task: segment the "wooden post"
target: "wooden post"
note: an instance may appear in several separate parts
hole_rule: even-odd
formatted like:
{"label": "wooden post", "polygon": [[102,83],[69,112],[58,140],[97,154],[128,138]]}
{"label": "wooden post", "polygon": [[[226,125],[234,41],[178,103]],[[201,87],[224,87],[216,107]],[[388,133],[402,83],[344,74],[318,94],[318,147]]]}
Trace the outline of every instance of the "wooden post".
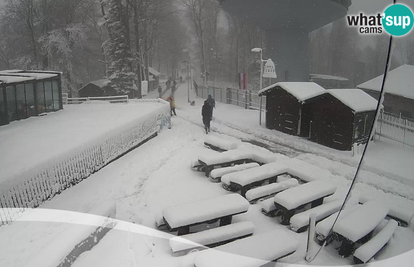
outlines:
{"label": "wooden post", "polygon": [[309,226],[307,243],[307,247],[306,251],[305,260],[308,262],[312,261],[314,256],[312,255],[313,253],[313,239],[315,235],[316,213],[312,213],[309,218]]}

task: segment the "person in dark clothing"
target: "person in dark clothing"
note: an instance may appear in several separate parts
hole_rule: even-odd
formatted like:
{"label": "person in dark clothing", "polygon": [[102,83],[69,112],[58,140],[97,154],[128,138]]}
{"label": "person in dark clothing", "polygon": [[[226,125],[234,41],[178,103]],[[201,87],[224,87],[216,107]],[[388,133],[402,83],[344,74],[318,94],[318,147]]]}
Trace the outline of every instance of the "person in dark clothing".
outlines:
{"label": "person in dark clothing", "polygon": [[209,104],[207,100],[206,100],[202,108],[202,116],[203,120],[204,128],[206,132],[207,135],[208,133],[209,131],[210,133],[210,124],[212,112],[212,108],[210,104]]}
{"label": "person in dark clothing", "polygon": [[210,104],[211,108],[211,120],[213,117],[213,110],[215,107],[215,100],[211,97],[213,96],[209,95],[207,100],[206,101]]}

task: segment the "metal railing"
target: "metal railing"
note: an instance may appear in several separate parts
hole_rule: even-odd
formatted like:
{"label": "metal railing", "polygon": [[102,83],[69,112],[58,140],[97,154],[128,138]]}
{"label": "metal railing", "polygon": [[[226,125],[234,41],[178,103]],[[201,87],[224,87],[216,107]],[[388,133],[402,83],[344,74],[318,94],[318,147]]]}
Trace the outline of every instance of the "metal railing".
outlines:
{"label": "metal railing", "polygon": [[[203,86],[197,86],[197,96],[203,98],[207,98],[210,94],[216,101],[220,102],[234,105],[248,109],[254,109],[259,110],[260,106],[260,98],[258,94],[254,92],[247,90],[242,90],[231,88],[221,88],[213,87],[203,88]],[[266,107],[266,96],[263,96],[262,105],[263,111]]]}
{"label": "metal railing", "polygon": [[379,116],[376,128],[376,135],[380,137],[386,138],[400,143],[404,146],[409,146],[414,148],[414,121],[406,118],[401,117],[397,115],[388,113],[381,112],[380,116]]}
{"label": "metal railing", "polygon": [[129,99],[128,95],[122,95],[120,96],[113,96],[93,97],[87,97],[71,98],[67,98],[66,104],[81,104],[86,102],[95,101],[106,101],[112,103],[127,103]]}

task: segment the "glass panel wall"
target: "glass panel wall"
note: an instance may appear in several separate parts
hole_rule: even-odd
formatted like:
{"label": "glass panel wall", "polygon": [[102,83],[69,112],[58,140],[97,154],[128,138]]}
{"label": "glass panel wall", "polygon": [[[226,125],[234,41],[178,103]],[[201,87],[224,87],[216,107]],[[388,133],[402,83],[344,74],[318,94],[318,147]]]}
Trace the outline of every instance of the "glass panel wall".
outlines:
{"label": "glass panel wall", "polygon": [[44,113],[45,111],[45,98],[44,93],[43,82],[41,81],[36,83],[36,94],[37,104],[38,114]]}
{"label": "glass panel wall", "polygon": [[3,97],[4,90],[3,87],[0,87],[0,125],[3,125],[7,123],[8,122],[7,119],[5,107],[4,95]]}
{"label": "glass panel wall", "polygon": [[11,122],[17,119],[17,111],[15,86],[7,86],[6,88],[7,106],[7,113],[9,122]]}
{"label": "glass panel wall", "polygon": [[53,80],[52,83],[53,90],[53,94],[54,110],[56,111],[62,108],[60,106],[59,95],[59,85],[57,80]]}
{"label": "glass panel wall", "polygon": [[17,104],[17,119],[23,119],[27,117],[26,101],[25,96],[25,89],[24,84],[20,84],[16,85]]}
{"label": "glass panel wall", "polygon": [[53,111],[53,103],[52,86],[51,81],[46,81],[44,82],[45,96],[45,111],[48,112],[49,112]]}
{"label": "glass panel wall", "polygon": [[33,83],[27,83],[26,85],[25,83],[26,101],[26,106],[28,114],[28,116],[32,116],[36,115],[35,106],[34,90]]}

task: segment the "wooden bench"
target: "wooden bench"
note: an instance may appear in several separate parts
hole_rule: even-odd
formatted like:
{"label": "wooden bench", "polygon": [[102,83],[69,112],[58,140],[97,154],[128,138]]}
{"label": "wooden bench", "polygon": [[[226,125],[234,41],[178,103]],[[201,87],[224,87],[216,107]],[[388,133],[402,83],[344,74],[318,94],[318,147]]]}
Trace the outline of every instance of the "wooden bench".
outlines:
{"label": "wooden bench", "polygon": [[252,266],[261,266],[278,260],[294,253],[299,247],[298,237],[293,233],[279,230],[256,235],[238,240],[218,247],[201,252],[194,258],[194,267],[229,267]]}
{"label": "wooden bench", "polygon": [[273,183],[255,188],[250,190],[246,192],[246,199],[251,203],[253,203],[260,199],[270,197],[282,191],[298,185],[299,183],[297,179],[291,178],[284,181]]}
{"label": "wooden bench", "polygon": [[237,150],[232,150],[221,153],[217,155],[203,155],[199,156],[198,161],[200,165],[198,169],[201,171],[204,171],[206,176],[209,177],[211,171],[218,167],[227,167],[239,164],[249,163],[253,162],[252,158],[254,154],[246,150],[236,149]]}
{"label": "wooden bench", "polygon": [[[332,240],[332,235],[330,235],[330,231],[339,213],[340,212],[335,212],[335,213],[331,215],[323,220],[317,223],[316,227],[315,228],[316,240],[319,245],[322,245],[326,240],[329,244]],[[352,212],[361,206],[360,204],[356,204],[358,205],[347,206],[342,210],[339,216],[338,221],[345,217],[348,214]]]}
{"label": "wooden bench", "polygon": [[274,203],[274,198],[272,197],[268,199],[266,199],[264,200],[259,202],[261,208],[261,212],[265,215],[271,217],[275,217],[277,212],[276,207]]}
{"label": "wooden bench", "polygon": [[235,149],[237,148],[237,143],[229,141],[224,140],[216,137],[211,136],[207,136],[204,142],[204,144],[206,147],[219,152],[222,152]]}
{"label": "wooden bench", "polygon": [[390,209],[381,202],[372,200],[367,202],[357,209],[343,217],[335,224],[333,230],[337,240],[343,243],[338,251],[341,256],[346,257],[350,256],[353,252],[357,242],[364,243],[370,239],[373,231],[381,222],[386,216],[389,210]]}
{"label": "wooden bench", "polygon": [[257,163],[248,163],[246,164],[236,165],[234,166],[222,168],[215,169],[211,171],[210,175],[210,179],[214,182],[221,182],[221,177],[227,174],[241,171],[261,166]]}
{"label": "wooden bench", "polygon": [[236,223],[191,234],[171,238],[169,242],[171,249],[173,253],[182,252],[186,252],[198,248],[213,247],[225,244],[232,241],[250,236],[253,234],[254,228],[254,224],[251,222],[240,222]]}
{"label": "wooden bench", "polygon": [[290,218],[295,214],[296,210],[303,208],[310,203],[312,209],[313,208],[322,204],[324,198],[329,196],[335,193],[337,187],[330,183],[322,180],[321,180],[311,182],[295,187],[286,190],[276,195],[274,199],[276,209],[281,211],[282,218],[281,223],[284,225],[290,225]]}
{"label": "wooden bench", "polygon": [[297,214],[291,217],[290,222],[290,229],[298,233],[302,232],[306,230],[309,224],[309,219],[312,214],[316,214],[316,222],[318,222],[338,211],[339,211],[342,205],[342,200],[334,200],[336,201],[329,202]]}
{"label": "wooden bench", "polygon": [[222,178],[222,185],[224,189],[231,191],[240,191],[242,196],[245,196],[247,191],[254,187],[260,186],[265,183],[275,183],[278,176],[286,174],[288,169],[282,165],[276,162],[272,163],[266,164],[259,167],[253,168],[235,173],[226,174]]}
{"label": "wooden bench", "polygon": [[392,219],[388,221],[387,225],[382,228],[380,232],[379,232],[366,243],[361,246],[355,251],[353,255],[355,264],[362,264],[367,262],[374,257],[376,253],[384,247],[388,242],[392,236],[398,225],[396,221]]}
{"label": "wooden bench", "polygon": [[232,216],[246,212],[247,212],[250,203],[238,194],[231,194],[214,198],[196,201],[189,203],[174,206],[163,209],[163,217],[168,230],[171,231],[178,231],[178,235],[184,235],[189,234],[191,225],[192,226],[205,223],[212,223],[220,220],[220,226],[222,226],[230,224],[232,220]]}

